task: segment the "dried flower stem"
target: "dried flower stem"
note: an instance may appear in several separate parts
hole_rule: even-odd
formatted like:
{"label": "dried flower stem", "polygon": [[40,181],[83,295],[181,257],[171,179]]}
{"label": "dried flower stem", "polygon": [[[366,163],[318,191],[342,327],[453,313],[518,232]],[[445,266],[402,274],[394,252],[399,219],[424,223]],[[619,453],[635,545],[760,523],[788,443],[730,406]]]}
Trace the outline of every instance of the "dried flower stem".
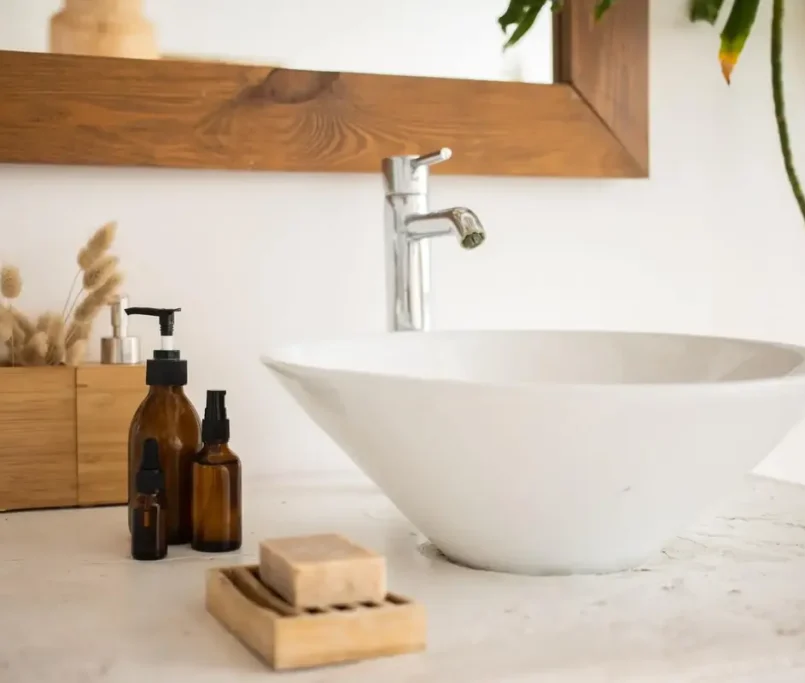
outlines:
{"label": "dried flower stem", "polygon": [[[68,309],[70,306],[73,294],[75,287],[79,280],[82,275],[82,271],[80,269],[76,274],[73,280],[68,293],[67,298],[63,307],[62,312],[62,318],[67,319],[68,315]],[[76,296],[80,296],[80,293]]]}

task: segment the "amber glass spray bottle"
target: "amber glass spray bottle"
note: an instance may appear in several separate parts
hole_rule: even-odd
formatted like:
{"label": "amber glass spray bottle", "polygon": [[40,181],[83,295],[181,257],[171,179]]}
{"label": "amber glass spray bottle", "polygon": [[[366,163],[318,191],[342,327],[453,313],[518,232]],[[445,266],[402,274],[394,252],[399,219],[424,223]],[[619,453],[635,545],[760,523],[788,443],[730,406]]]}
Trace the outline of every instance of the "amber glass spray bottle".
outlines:
{"label": "amber glass spray bottle", "polygon": [[229,447],[230,429],[225,406],[225,391],[208,391],[202,429],[203,447],[194,460],[192,476],[192,512],[193,532],[191,544],[193,549],[204,552],[226,552],[240,549],[242,539],[241,516],[241,466],[239,458]]}

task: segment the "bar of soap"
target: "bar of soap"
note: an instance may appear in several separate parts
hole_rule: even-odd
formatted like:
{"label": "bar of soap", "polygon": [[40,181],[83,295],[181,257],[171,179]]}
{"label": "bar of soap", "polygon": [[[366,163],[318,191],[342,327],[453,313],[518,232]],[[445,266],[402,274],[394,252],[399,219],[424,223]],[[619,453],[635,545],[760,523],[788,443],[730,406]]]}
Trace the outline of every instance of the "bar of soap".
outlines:
{"label": "bar of soap", "polygon": [[387,592],[387,578],[385,558],[337,534],[323,534],[303,537],[290,537],[263,541],[260,545],[260,565],[259,570],[261,581],[292,605],[304,608],[322,608],[337,605],[366,602],[383,603]]}

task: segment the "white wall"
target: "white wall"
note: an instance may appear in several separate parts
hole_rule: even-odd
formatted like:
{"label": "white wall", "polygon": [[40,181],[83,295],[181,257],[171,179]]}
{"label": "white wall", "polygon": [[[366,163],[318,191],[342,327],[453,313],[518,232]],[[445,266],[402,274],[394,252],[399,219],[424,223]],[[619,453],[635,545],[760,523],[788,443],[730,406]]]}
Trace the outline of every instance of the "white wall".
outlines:
{"label": "white wall", "polygon": [[[495,19],[508,7],[508,0],[406,0],[402,2],[367,0],[149,0],[143,0],[143,10],[156,27],[158,45],[162,54],[215,57],[299,69],[324,70],[552,83],[551,24],[550,12],[543,12],[528,35],[512,49],[502,53],[503,36]],[[49,17],[63,5],[62,0],[2,0],[0,7],[0,49],[47,51]]]}
{"label": "white wall", "polygon": [[[689,26],[685,17],[683,0],[652,1],[652,179],[621,181],[440,177],[433,182],[434,206],[467,203],[483,217],[490,237],[481,249],[464,253],[450,240],[434,245],[434,323],[439,328],[505,327],[618,328],[728,334],[805,343],[805,229],[786,184],[775,135],[767,66],[770,0],[764,0],[758,24],[729,89],[722,82],[716,58],[718,33],[707,25]],[[301,415],[256,359],[265,348],[291,340],[379,329],[383,326],[382,197],[379,176],[189,172],[185,171],[0,166],[0,257],[19,263],[29,282],[24,299],[33,307],[59,304],[73,275],[72,254],[91,228],[113,217],[120,221],[119,250],[129,270],[129,291],[137,305],[183,306],[177,325],[181,348],[191,362],[191,397],[200,405],[205,388],[228,388],[235,446],[243,456],[248,472],[350,467],[345,457]],[[796,150],[805,161],[805,47],[798,38],[805,25],[805,4],[789,2],[787,55],[790,111]],[[763,472],[805,482],[805,429],[798,430],[762,467]],[[157,339],[154,328],[136,324],[149,346]]]}

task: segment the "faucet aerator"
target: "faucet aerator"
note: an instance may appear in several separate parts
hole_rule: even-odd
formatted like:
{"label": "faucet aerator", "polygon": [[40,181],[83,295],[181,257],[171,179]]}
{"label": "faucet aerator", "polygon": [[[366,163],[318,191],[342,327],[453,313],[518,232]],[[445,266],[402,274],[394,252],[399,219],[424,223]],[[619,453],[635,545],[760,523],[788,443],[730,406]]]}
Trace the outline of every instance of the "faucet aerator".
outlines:
{"label": "faucet aerator", "polygon": [[461,246],[466,249],[473,249],[482,244],[485,240],[485,235],[482,233],[472,233],[465,236],[461,239]]}

